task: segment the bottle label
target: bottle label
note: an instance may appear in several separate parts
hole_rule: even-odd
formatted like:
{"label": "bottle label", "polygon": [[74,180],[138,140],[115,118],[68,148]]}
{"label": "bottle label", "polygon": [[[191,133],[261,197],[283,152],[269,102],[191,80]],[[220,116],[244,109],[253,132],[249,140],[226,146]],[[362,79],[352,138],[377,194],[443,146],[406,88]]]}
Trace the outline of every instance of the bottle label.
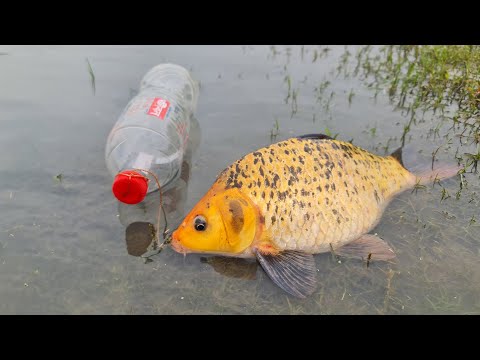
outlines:
{"label": "bottle label", "polygon": [[155,116],[163,120],[165,117],[170,106],[170,102],[164,99],[160,98],[156,98],[155,97],[147,113],[149,115]]}

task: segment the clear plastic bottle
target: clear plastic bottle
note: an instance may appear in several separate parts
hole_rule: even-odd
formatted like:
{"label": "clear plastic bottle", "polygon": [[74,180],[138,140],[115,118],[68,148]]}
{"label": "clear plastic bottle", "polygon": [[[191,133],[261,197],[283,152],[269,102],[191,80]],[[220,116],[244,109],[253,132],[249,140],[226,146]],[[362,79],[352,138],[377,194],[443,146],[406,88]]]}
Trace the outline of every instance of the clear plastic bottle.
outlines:
{"label": "clear plastic bottle", "polygon": [[107,168],[114,178],[112,190],[116,198],[120,201],[127,204],[135,204],[141,202],[147,194],[158,189],[155,179],[147,172],[132,169],[144,169],[156,174],[163,192],[172,186],[181,173],[181,168],[188,142],[191,126],[191,120],[196,109],[198,96],[198,86],[185,68],[174,64],[160,64],[151,69],[142,79],[138,94],[129,102],[108,136],[105,154]]}

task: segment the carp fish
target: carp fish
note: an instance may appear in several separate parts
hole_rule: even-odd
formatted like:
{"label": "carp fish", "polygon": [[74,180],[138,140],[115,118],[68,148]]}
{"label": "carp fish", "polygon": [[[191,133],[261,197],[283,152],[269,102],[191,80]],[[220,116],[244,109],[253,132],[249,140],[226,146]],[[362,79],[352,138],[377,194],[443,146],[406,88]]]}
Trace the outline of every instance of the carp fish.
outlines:
{"label": "carp fish", "polygon": [[221,172],[212,186],[185,218],[172,235],[172,248],[179,253],[202,253],[243,258],[256,258],[271,280],[288,293],[304,299],[316,289],[316,268],[313,254],[333,251],[336,255],[372,260],[389,260],[395,257],[393,250],[379,237],[368,233],[377,225],[387,206],[396,195],[419,184],[425,184],[455,176],[461,168],[456,165],[440,165],[433,171],[431,164],[409,171],[403,166],[401,148],[389,156],[378,156],[352,144],[319,134],[311,134],[284,140],[247,154]]}

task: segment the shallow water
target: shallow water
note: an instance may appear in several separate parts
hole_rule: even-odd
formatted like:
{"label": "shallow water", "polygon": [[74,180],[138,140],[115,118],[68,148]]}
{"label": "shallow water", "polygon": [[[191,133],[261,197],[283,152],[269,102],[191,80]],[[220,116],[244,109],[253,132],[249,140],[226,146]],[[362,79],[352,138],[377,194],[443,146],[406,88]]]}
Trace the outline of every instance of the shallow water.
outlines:
{"label": "shallow water", "polygon": [[[201,84],[197,116],[201,132],[200,142],[192,156],[185,211],[191,208],[209,188],[218,172],[245,153],[269,144],[276,119],[279,126],[277,141],[296,135],[329,131],[344,140],[354,139],[354,144],[381,154],[388,138],[400,138],[406,118],[393,107],[382,92],[374,101],[372,92],[360,79],[331,76],[329,72],[337,66],[344,47],[331,46],[327,56],[321,57],[324,47],[247,46],[0,46],[0,151],[0,313],[9,314],[427,314],[480,314],[480,227],[478,218],[479,177],[468,173],[469,187],[457,201],[458,180],[452,179],[442,184],[452,196],[442,202],[439,186],[401,194],[387,209],[380,223],[374,230],[394,248],[399,258],[393,263],[368,265],[357,260],[334,259],[330,253],[316,256],[319,287],[309,299],[301,300],[290,297],[272,283],[259,268],[254,280],[228,277],[220,274],[196,255],[181,256],[168,248],[147,263],[127,253],[124,224],[120,221],[118,205],[110,192],[111,180],[104,162],[105,140],[116,119],[138,87],[141,77],[153,66],[162,62],[173,62],[187,67]],[[441,142],[426,135],[432,124],[428,121],[415,128],[409,144],[422,151],[424,161]],[[314,90],[325,78],[332,82],[320,103]],[[285,102],[288,92],[287,76],[292,90],[296,90],[298,111],[292,114],[292,98]],[[451,159],[456,149],[455,144],[438,154],[440,158]],[[91,63],[95,76],[95,93],[92,88],[85,58]],[[328,112],[321,103],[330,97],[330,91],[335,91]],[[399,141],[392,140],[389,150],[394,150]],[[353,88],[355,93],[349,105],[348,95]]]}

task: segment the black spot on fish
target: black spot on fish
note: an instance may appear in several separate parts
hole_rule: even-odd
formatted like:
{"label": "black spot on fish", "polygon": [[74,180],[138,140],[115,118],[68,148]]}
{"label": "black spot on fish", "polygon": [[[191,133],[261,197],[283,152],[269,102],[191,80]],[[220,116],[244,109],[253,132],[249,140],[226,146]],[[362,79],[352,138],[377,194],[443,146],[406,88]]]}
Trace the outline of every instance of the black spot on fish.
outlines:
{"label": "black spot on fish", "polygon": [[269,158],[270,163],[273,163],[273,159],[274,158],[270,157]]}
{"label": "black spot on fish", "polygon": [[275,174],[273,180],[273,187],[276,188],[277,188],[277,183],[280,179],[278,174]]}
{"label": "black spot on fish", "polygon": [[322,190],[321,186],[319,186],[315,188],[320,192],[322,191]]}
{"label": "black spot on fish", "polygon": [[337,217],[337,223],[340,224],[341,222],[340,217]]}
{"label": "black spot on fish", "polygon": [[259,178],[257,182],[258,187],[261,187],[261,182]]}
{"label": "black spot on fish", "polygon": [[310,219],[310,215],[307,213],[305,214],[304,215],[304,220],[307,221]]}
{"label": "black spot on fish", "polygon": [[278,191],[277,193],[279,200],[283,201],[284,200],[285,200],[287,193],[287,191],[282,192]]}
{"label": "black spot on fish", "polygon": [[304,160],[302,159],[305,159],[301,156],[299,156],[299,161],[301,164],[305,164]]}
{"label": "black spot on fish", "polygon": [[344,184],[347,189],[348,187],[348,185],[346,181],[344,181]]}
{"label": "black spot on fish", "polygon": [[264,174],[263,167],[260,167],[259,171],[261,176],[264,177]]}
{"label": "black spot on fish", "polygon": [[261,157],[262,155],[262,153],[260,152],[253,152],[253,156],[257,157]]}
{"label": "black spot on fish", "polygon": [[338,176],[341,177],[342,177],[342,173],[341,172],[337,172]]}
{"label": "black spot on fish", "polygon": [[332,183],[331,186],[331,188],[334,192],[336,190],[335,183]]}
{"label": "black spot on fish", "polygon": [[329,178],[330,180],[331,173],[330,169],[328,169],[325,171],[325,175],[328,181]]}
{"label": "black spot on fish", "polygon": [[310,154],[312,153],[312,151],[308,145],[306,144],[305,143],[304,150],[304,151]]}
{"label": "black spot on fish", "polygon": [[255,166],[258,162],[258,158],[255,158],[254,160],[254,164]]}
{"label": "black spot on fish", "polygon": [[374,190],[374,194],[376,202],[379,203],[380,203],[380,199],[376,190]]}
{"label": "black spot on fish", "polygon": [[272,225],[275,223],[276,219],[277,218],[273,215],[271,218]]}
{"label": "black spot on fish", "polygon": [[288,150],[284,150],[284,153],[287,155],[289,155],[290,152]]}
{"label": "black spot on fish", "polygon": [[332,209],[333,214],[336,215],[338,214],[338,211],[336,209]]}
{"label": "black spot on fish", "polygon": [[330,187],[329,183],[328,185],[327,183],[325,186],[326,191],[328,191]]}
{"label": "black spot on fish", "polygon": [[288,181],[288,185],[290,186],[294,184],[294,183],[298,181],[298,178],[294,177],[295,176],[290,176],[289,180]]}
{"label": "black spot on fish", "polygon": [[263,199],[265,199],[265,191],[263,191],[261,196],[262,196]]}
{"label": "black spot on fish", "polygon": [[332,142],[330,143],[333,149],[338,150],[339,149],[338,145],[334,142]]}
{"label": "black spot on fish", "polygon": [[270,194],[270,198],[273,199],[274,195],[273,191],[271,191]]}
{"label": "black spot on fish", "polygon": [[265,182],[264,180],[265,184],[266,188],[267,187],[271,186],[270,185],[268,178],[265,178]]}

